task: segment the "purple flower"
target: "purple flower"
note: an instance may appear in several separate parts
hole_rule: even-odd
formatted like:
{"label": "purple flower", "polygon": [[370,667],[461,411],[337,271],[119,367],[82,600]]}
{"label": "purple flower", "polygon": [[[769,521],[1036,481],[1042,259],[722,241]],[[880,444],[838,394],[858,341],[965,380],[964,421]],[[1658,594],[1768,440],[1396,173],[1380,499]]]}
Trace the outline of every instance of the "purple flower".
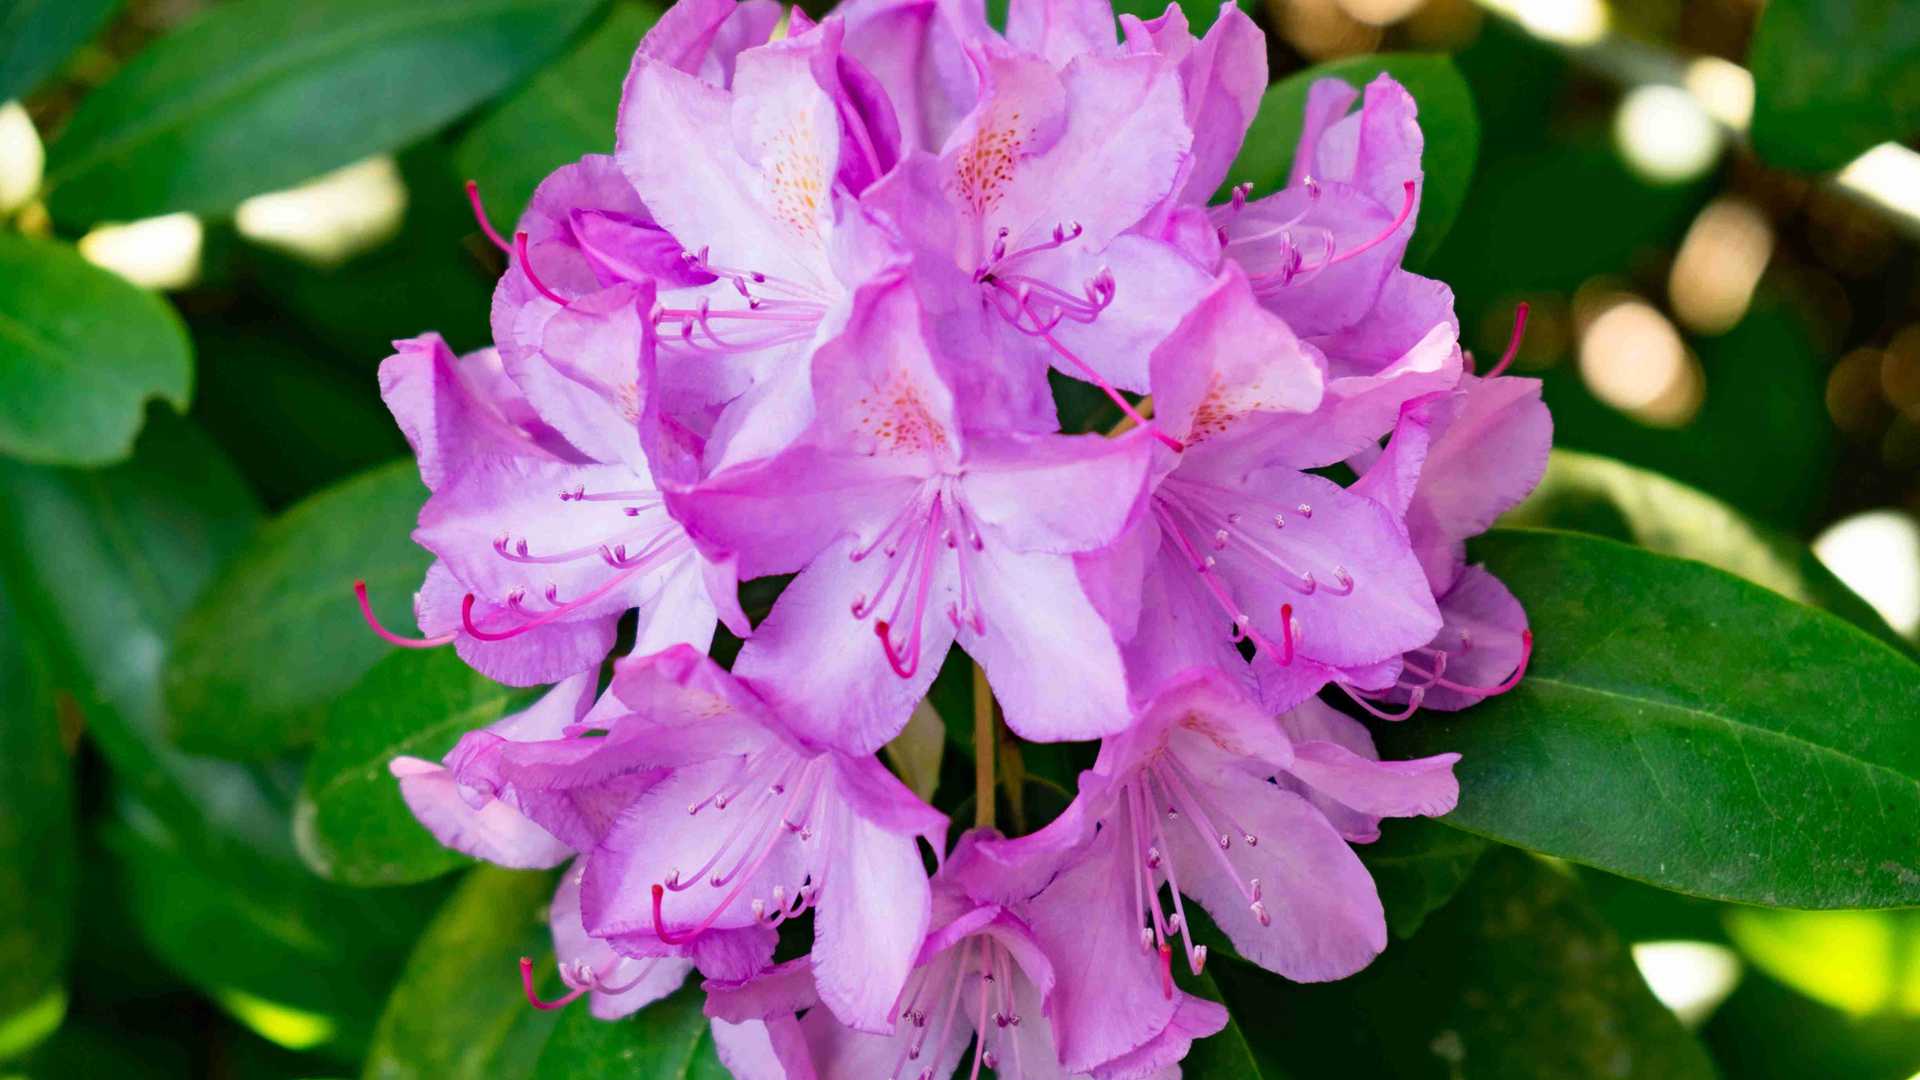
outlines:
{"label": "purple flower", "polygon": [[800,570],[736,661],[736,670],[756,681],[805,737],[857,753],[871,752],[899,731],[956,638],[984,668],[1012,728],[1030,738],[1089,738],[1121,729],[1130,719],[1123,666],[1111,629],[1087,599],[1071,556],[1110,544],[1133,519],[1143,490],[1150,445],[1138,439],[962,432],[956,396],[936,372],[910,284],[900,278],[813,360],[814,418],[808,430],[789,451],[754,465],[720,472],[674,502],[702,542],[736,560],[747,577]]}
{"label": "purple flower", "polygon": [[1242,272],[1232,265],[1154,354],[1157,422],[1186,445],[1183,453],[1161,455],[1148,511],[1126,543],[1082,561],[1082,573],[1118,626],[1134,628],[1127,653],[1135,688],[1151,688],[1187,666],[1210,665],[1237,673],[1245,670],[1234,644],[1250,639],[1263,663],[1280,673],[1268,704],[1279,711],[1309,696],[1328,680],[1376,682],[1371,670],[1430,640],[1439,626],[1438,612],[1400,525],[1388,509],[1305,470],[1338,461],[1350,451],[1343,436],[1302,422],[1324,408],[1322,355],[1257,303]]}
{"label": "purple flower", "polygon": [[[1081,776],[1079,797],[1060,818],[1033,836],[979,846],[998,871],[988,877],[1015,895],[1033,890],[1028,917],[1037,943],[1051,955],[1080,958],[1057,971],[1053,1018],[1066,1069],[1083,1072],[1133,1053],[1154,1038],[1183,1007],[1169,971],[1177,936],[1193,971],[1202,969],[1207,950],[1193,943],[1184,902],[1197,901],[1247,960],[1301,982],[1341,978],[1363,968],[1386,944],[1384,918],[1372,880],[1322,806],[1332,806],[1346,825],[1368,817],[1440,814],[1450,810],[1457,796],[1450,753],[1414,762],[1380,763],[1345,728],[1312,728],[1327,716],[1314,707],[1286,726],[1303,738],[1295,744],[1267,712],[1222,674],[1202,668],[1174,680],[1151,700],[1132,729],[1104,741],[1096,766]],[[1349,827],[1347,836],[1368,839],[1365,828]]]}
{"label": "purple flower", "polygon": [[640,648],[709,643],[717,616],[741,628],[730,569],[701,557],[663,506],[649,462],[664,455],[663,443],[644,447],[651,349],[645,319],[651,291],[622,285],[596,293],[548,321],[541,348],[508,365],[490,351],[457,360],[435,335],[402,342],[381,368],[382,394],[412,445],[430,493],[414,538],[438,557],[414,602],[424,640],[387,639],[412,646],[452,644],[471,665],[502,682],[524,685],[556,680],[598,664],[612,647],[617,620],[627,609],[641,609]]}
{"label": "purple flower", "polygon": [[[1022,915],[1022,907],[977,898],[976,891],[993,891],[994,880],[969,881],[969,876],[994,873],[991,861],[973,857],[973,845],[999,838],[989,829],[963,835],[948,864],[933,880],[933,921],[913,971],[891,1013],[893,1028],[885,1033],[858,1032],[813,1005],[804,958],[743,980],[708,979],[708,1011],[723,1058],[739,1076],[919,1079],[950,1076],[964,1063],[975,1078],[984,1067],[1009,1080],[1035,1080],[1089,1074],[1062,1067],[1052,1016],[1057,965],[1083,966],[1087,954],[1072,951],[1050,959]],[[1090,1070],[1092,1077],[1166,1076],[1196,1038],[1217,1032],[1227,1020],[1223,1007],[1181,992],[1167,1025],[1121,1058]],[[1131,972],[1159,994],[1156,969]],[[1129,974],[1124,965],[1108,968],[1107,977],[1121,979]]]}
{"label": "purple flower", "polygon": [[1399,680],[1382,695],[1386,700],[1448,711],[1465,708],[1515,685],[1524,672],[1533,642],[1524,611],[1503,584],[1483,567],[1466,563],[1465,543],[1530,493],[1544,474],[1551,443],[1552,419],[1540,397],[1539,380],[1500,375],[1518,343],[1526,314],[1522,308],[1508,353],[1486,378],[1465,376],[1459,389],[1408,403],[1389,446],[1369,462],[1354,489],[1382,502],[1402,517],[1437,601],[1444,625],[1431,641],[1407,654]]}
{"label": "purple flower", "polygon": [[[1207,282],[1206,271],[1174,246],[1131,230],[1172,193],[1187,167],[1191,137],[1175,68],[1156,54],[1077,53],[1063,63],[1020,49],[1021,35],[1013,46],[994,38],[975,40],[965,49],[978,78],[978,97],[935,153],[915,153],[862,197],[900,230],[915,254],[916,274],[949,377],[963,401],[965,424],[1045,431],[1056,426],[1044,373],[1051,367],[1100,386],[1127,413],[1134,409],[1117,390],[1145,391],[1147,355]],[[970,361],[981,354],[1001,358],[991,366]]]}
{"label": "purple flower", "polygon": [[815,923],[814,971],[822,999],[848,1024],[876,1030],[908,972],[927,922],[927,885],[915,838],[941,849],[947,820],[920,802],[871,757],[849,756],[799,740],[754,690],[683,645],[619,667],[603,703],[560,738],[503,744],[493,762],[493,791],[580,854],[579,907],[583,932],[624,957],[700,954],[712,942],[729,949],[811,909]]}

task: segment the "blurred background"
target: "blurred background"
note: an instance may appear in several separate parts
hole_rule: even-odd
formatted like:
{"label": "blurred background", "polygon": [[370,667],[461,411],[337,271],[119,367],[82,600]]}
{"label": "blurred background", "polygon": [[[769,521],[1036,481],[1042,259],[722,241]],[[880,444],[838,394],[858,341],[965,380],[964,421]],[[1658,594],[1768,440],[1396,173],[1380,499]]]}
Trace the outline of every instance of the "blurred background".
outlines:
{"label": "blurred background", "polygon": [[[1888,143],[1823,174],[1772,168],[1748,149],[1755,86],[1744,65],[1761,0],[1271,0],[1249,10],[1270,32],[1273,75],[1368,51],[1451,53],[1479,111],[1478,166],[1455,226],[1421,271],[1452,284],[1467,344],[1485,358],[1500,354],[1519,301],[1533,313],[1515,369],[1544,379],[1560,446],[1660,472],[1730,506],[1763,535],[1799,540],[1910,642],[1920,627],[1920,154]],[[608,151],[618,81],[652,11],[632,2],[601,6],[547,63],[426,136],[285,190],[249,196],[230,214],[122,220],[87,205],[37,202],[46,155],[82,100],[149,42],[213,5],[203,0],[135,0],[111,6],[85,46],[17,101],[0,105],[0,213],[27,235],[66,237],[87,260],[165,297],[183,317],[197,361],[188,425],[212,439],[244,485],[268,512],[407,451],[378,399],[373,372],[393,339],[437,329],[460,351],[485,344],[491,282],[502,266],[471,218],[459,183],[476,177],[503,229],[545,172],[584,151]],[[67,751],[78,756],[69,828],[77,846],[72,951],[64,986],[0,1015],[0,1076],[313,1076],[357,1072],[387,992],[446,885],[360,892],[319,883],[294,858],[285,819],[301,774],[290,762],[214,763],[159,749],[154,769],[189,778],[210,826],[277,853],[271,867],[232,871],[160,813],[130,750],[101,746],[72,700],[59,701]],[[1815,913],[1751,910],[1693,901],[1583,870],[1590,894],[1657,996],[1700,1035],[1728,1077],[1920,1077],[1920,911]],[[1658,521],[1634,513],[1632,496],[1586,497],[1634,478],[1570,456],[1527,514],[1657,545],[1650,531],[1724,528],[1712,512],[1652,490]],[[56,942],[13,935],[0,960],[29,966]],[[154,404],[145,439],[197,440]],[[136,497],[138,472],[103,481],[107,500]],[[0,610],[0,635],[24,633]],[[57,516],[38,539],[60,542]]]}

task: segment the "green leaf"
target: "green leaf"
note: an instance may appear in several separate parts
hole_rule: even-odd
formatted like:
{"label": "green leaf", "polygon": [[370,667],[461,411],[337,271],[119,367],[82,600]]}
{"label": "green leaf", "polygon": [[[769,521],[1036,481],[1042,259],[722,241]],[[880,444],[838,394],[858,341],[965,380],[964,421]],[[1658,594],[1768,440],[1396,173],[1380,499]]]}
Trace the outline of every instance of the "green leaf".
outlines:
{"label": "green leaf", "polygon": [[1737,908],[1726,911],[1726,932],[1747,959],[1783,983],[1810,998],[1855,1017],[1890,1014],[1920,1015],[1920,911],[1798,911]]}
{"label": "green leaf", "polygon": [[1255,198],[1284,187],[1303,126],[1304,109],[1310,84],[1321,78],[1339,78],[1360,89],[1383,71],[1399,81],[1415,99],[1425,142],[1422,163],[1425,180],[1415,235],[1409,245],[1406,263],[1416,268],[1434,253],[1458,214],[1473,174],[1478,152],[1479,126],[1471,91],[1451,59],[1441,54],[1392,53],[1363,56],[1321,64],[1290,76],[1267,89],[1240,152],[1216,201],[1228,198],[1232,185],[1251,181]]}
{"label": "green leaf", "polygon": [[1412,937],[1430,913],[1448,902],[1466,880],[1489,845],[1485,839],[1420,818],[1383,820],[1380,840],[1355,849],[1373,877],[1384,908],[1389,929],[1398,938]]}
{"label": "green leaf", "polygon": [[206,828],[209,821],[245,823],[253,816],[241,793],[250,783],[174,751],[166,742],[158,672],[172,631],[193,596],[254,529],[259,510],[230,465],[200,432],[177,418],[156,415],[128,464],[101,471],[61,470],[0,462],[0,575],[23,622],[51,654],[51,685],[68,696],[120,780],[176,829]]}
{"label": "green leaf", "polygon": [[146,400],[158,397],[184,412],[190,396],[193,373],[191,347],[179,319],[163,300],[82,259],[70,246],[0,233],[0,453],[45,464],[98,465],[125,459],[141,426]]}
{"label": "green leaf", "polygon": [[400,754],[439,760],[466,731],[487,725],[531,700],[529,691],[504,686],[476,673],[449,650],[395,650],[330,709],[319,745],[309,763],[295,812],[295,837],[301,856],[315,872],[329,879],[363,887],[425,881],[471,861],[445,848],[410,814],[387,767]]}
{"label": "green leaf", "polygon": [[1884,141],[1902,141],[1920,130],[1920,8],[1905,0],[1769,0],[1755,29],[1748,60],[1755,82],[1752,136],[1757,152],[1774,164],[1811,171],[1837,168],[1871,146]]}
{"label": "green leaf", "polygon": [[511,230],[540,181],[555,169],[588,155],[612,153],[614,128],[622,89],[637,43],[662,13],[660,8],[648,2],[614,8],[598,28],[567,55],[550,65],[472,126],[455,148],[454,161],[460,173],[478,182],[494,225],[504,232]]}
{"label": "green leaf", "polygon": [[1372,1076],[1442,1080],[1524,1077],[1534,1080],[1587,1080],[1596,1077],[1704,1080],[1715,1074],[1704,1052],[1645,986],[1620,940],[1582,896],[1575,881],[1520,853],[1497,849],[1484,858],[1459,896],[1432,916],[1413,940],[1394,944],[1370,967],[1348,980],[1325,984],[1295,985],[1239,962],[1222,963],[1212,972],[1255,1049],[1268,1046],[1302,1080]]}
{"label": "green leaf", "polygon": [[571,1009],[563,1016],[539,1058],[533,1077],[537,1080],[621,1080],[631,1077],[645,1077],[649,1080],[724,1080],[730,1075],[717,1058],[708,1020],[702,1012],[705,997],[696,980],[667,998],[649,1005],[629,1018],[614,1023],[596,1019],[584,1008]]}
{"label": "green leaf", "polygon": [[120,5],[122,0],[13,0],[0,15],[0,102],[22,97],[53,72],[77,48],[90,38]]}
{"label": "green leaf", "polygon": [[117,818],[107,833],[131,910],[152,952],[265,1036],[293,1041],[314,1039],[347,1054],[365,1037],[400,950],[418,925],[418,891],[357,892],[326,886],[304,871],[292,850],[288,800],[294,777],[277,764],[248,768],[184,755],[167,743],[158,671],[174,627],[191,598],[256,526],[258,509],[230,466],[190,424],[162,415],[149,424],[130,463],[100,472],[0,464],[0,573],[10,601],[48,655],[48,676],[112,768]]}
{"label": "green leaf", "polygon": [[397,148],[439,128],[503,90],[561,48],[601,0],[344,0],[246,0],[217,7],[151,46],[84,101],[49,153],[50,207],[58,220],[78,224],[100,219],[136,218],[176,211],[222,214],[249,195],[288,187],[371,154]]}
{"label": "green leaf", "polygon": [[310,497],[267,525],[209,589],[184,620],[166,671],[166,693],[178,742],[191,750],[238,758],[263,757],[305,744],[317,733],[328,706],[393,649],[370,632],[358,609],[351,585],[364,577],[378,618],[400,631],[412,629],[410,599],[422,579],[430,558],[408,537],[426,493],[411,462],[401,461],[373,470]]}
{"label": "green leaf", "polygon": [[[1180,1063],[1182,1080],[1284,1080],[1289,1074],[1281,1067],[1274,1046],[1252,1044],[1237,1017],[1230,1014],[1226,1026],[1214,1035],[1194,1042],[1187,1057]],[[1229,1005],[1215,978],[1219,964],[1210,970],[1194,976],[1176,968],[1183,989],[1205,999]]]}
{"label": "green leaf", "polygon": [[284,318],[273,324],[262,321],[195,320],[191,325],[197,351],[199,386],[192,415],[225,447],[252,485],[272,505],[283,506],[321,487],[409,452],[402,435],[377,395],[377,382],[357,365],[344,365]]}
{"label": "green leaf", "polygon": [[1461,804],[1444,820],[1469,831],[1685,893],[1754,904],[1819,908],[1920,904],[1920,730],[1900,720],[1920,714],[1920,665],[1833,615],[1800,605],[1713,568],[1574,533],[1495,530],[1474,551],[1526,607],[1535,637],[1534,662],[1518,688],[1472,709],[1376,731],[1384,757],[1405,758],[1446,750],[1460,752]]}
{"label": "green leaf", "polygon": [[1806,545],[1747,517],[1712,496],[1654,472],[1594,454],[1558,448],[1552,452],[1545,477],[1532,495],[1502,518],[1503,526],[1546,527],[1588,532],[1630,542],[1659,553],[1698,560],[1744,578],[1798,602],[1824,608],[1906,651],[1912,648],[1869,605],[1825,568]]}
{"label": "green leaf", "polygon": [[198,851],[136,802],[129,802],[105,840],[120,860],[131,908],[148,945],[162,960],[261,1036],[295,1051],[322,1048],[345,1060],[356,1059],[366,1046],[386,992],[398,974],[403,951],[428,920],[440,889],[361,891],[319,883],[285,849],[288,822],[284,806],[273,806],[270,821],[282,850],[226,844],[216,851]]}
{"label": "green leaf", "polygon": [[419,939],[387,1003],[364,1066],[365,1080],[516,1080],[529,1076],[559,1016],[531,1008],[521,994],[515,965],[521,956],[551,959],[552,951],[543,913],[553,894],[555,874],[513,871],[484,866],[467,874]]}
{"label": "green leaf", "polygon": [[1803,996],[1767,976],[1763,970],[1747,970],[1731,996],[1714,1012],[1700,1033],[1725,1075],[1743,1080],[1803,1080],[1810,1077],[1844,1077],[1848,1080],[1909,1080],[1920,1068],[1920,1019],[1885,1013],[1867,1017],[1851,1016]]}
{"label": "green leaf", "polygon": [[0,581],[0,685],[9,688],[8,715],[0,724],[0,1061],[16,1055],[30,1036],[48,1034],[52,1029],[42,1024],[36,1034],[33,1017],[46,1014],[51,1000],[53,1023],[58,1023],[72,929],[73,895],[76,877],[72,761],[61,732],[61,708],[44,675],[50,660],[13,610]]}

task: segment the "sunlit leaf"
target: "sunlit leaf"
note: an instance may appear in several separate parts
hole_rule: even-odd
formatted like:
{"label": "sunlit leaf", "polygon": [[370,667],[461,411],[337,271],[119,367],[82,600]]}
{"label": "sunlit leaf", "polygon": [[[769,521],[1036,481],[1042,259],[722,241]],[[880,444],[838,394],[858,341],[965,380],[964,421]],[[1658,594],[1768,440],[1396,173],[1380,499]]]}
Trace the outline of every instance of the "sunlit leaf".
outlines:
{"label": "sunlit leaf", "polygon": [[519,957],[546,958],[542,966],[551,968],[552,951],[543,911],[553,895],[555,875],[480,867],[466,876],[418,940],[382,1015],[361,1075],[367,1080],[519,1080],[529,1075],[559,1017],[533,1009],[522,996],[516,967]]}
{"label": "sunlit leaf", "polygon": [[1857,1017],[1892,1012],[1920,1018],[1920,911],[1790,911],[1738,908],[1726,912],[1728,934],[1746,957],[1774,977],[1811,998]]}
{"label": "sunlit leaf", "polygon": [[366,579],[375,610],[385,624],[404,632],[414,628],[409,604],[430,560],[408,537],[426,493],[411,461],[402,461],[373,470],[310,497],[269,523],[213,584],[184,621],[166,672],[167,697],[178,742],[195,750],[238,758],[266,756],[304,744],[316,734],[328,706],[392,649],[368,630],[351,591],[355,579]]}
{"label": "sunlit leaf", "polygon": [[1384,757],[1459,751],[1460,804],[1445,821],[1483,835],[1694,895],[1768,905],[1808,907],[1874,907],[1920,904],[1920,729],[1898,720],[1920,714],[1920,665],[1835,616],[1791,601],[1711,567],[1573,533],[1500,529],[1472,549],[1525,605],[1535,638],[1534,660],[1519,688],[1468,710],[1375,730]]}
{"label": "sunlit leaf", "polygon": [[48,180],[55,218],[73,223],[146,217],[176,211],[222,214],[248,195],[285,188],[371,154],[401,147],[495,95],[561,48],[600,0],[301,0],[246,0],[216,7],[153,44],[86,100],[49,152]]}
{"label": "sunlit leaf", "polygon": [[310,761],[295,813],[296,838],[301,855],[315,872],[332,880],[363,886],[402,884],[433,878],[470,860],[443,847],[409,812],[387,767],[396,756],[408,755],[437,761],[466,731],[485,726],[531,698],[529,691],[508,687],[477,674],[449,650],[397,650],[374,667],[361,682],[332,705],[324,726],[324,735]]}
{"label": "sunlit leaf", "polygon": [[0,233],[0,453],[43,464],[98,465],[125,459],[141,426],[147,400],[157,398],[185,411],[193,377],[191,348],[179,319],[163,300],[82,259],[70,246]]}
{"label": "sunlit leaf", "polygon": [[1911,648],[1867,603],[1830,573],[1806,545],[1745,517],[1718,499],[1654,472],[1594,454],[1558,448],[1552,452],[1545,477],[1533,495],[1503,518],[1501,524],[1517,527],[1547,527],[1589,532],[1630,542],[1653,551],[1701,561],[1759,584],[1799,602],[1825,608],[1900,648]]}

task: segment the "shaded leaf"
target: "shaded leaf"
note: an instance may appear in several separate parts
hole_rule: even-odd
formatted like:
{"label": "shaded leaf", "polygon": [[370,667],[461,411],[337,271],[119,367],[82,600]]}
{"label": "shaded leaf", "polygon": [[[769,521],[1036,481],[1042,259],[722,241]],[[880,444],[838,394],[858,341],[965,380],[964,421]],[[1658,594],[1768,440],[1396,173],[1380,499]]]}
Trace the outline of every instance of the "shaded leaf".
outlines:
{"label": "shaded leaf", "polygon": [[1389,929],[1397,939],[1413,936],[1429,914],[1452,898],[1490,845],[1483,838],[1421,818],[1383,820],[1380,840],[1355,849],[1371,873],[1383,904]]}
{"label": "shaded leaf", "polygon": [[482,727],[529,702],[535,692],[504,686],[476,673],[449,650],[394,650],[329,710],[322,738],[308,766],[295,812],[295,837],[301,855],[313,872],[329,879],[362,886],[402,884],[430,879],[471,860],[443,847],[409,812],[387,767],[396,756],[409,755],[437,761],[469,730]]}
{"label": "shaded leaf", "polygon": [[383,1012],[362,1073],[369,1080],[513,1080],[529,1075],[559,1017],[530,1007],[520,992],[516,965],[521,956],[548,958],[543,966],[550,968],[552,951],[544,914],[553,893],[555,875],[481,867],[467,874],[420,937]]}
{"label": "shaded leaf", "polygon": [[887,763],[913,793],[924,801],[931,801],[938,784],[946,743],[946,730],[940,715],[928,701],[924,700],[915,706],[902,732],[884,746],[883,753]]}
{"label": "shaded leaf", "polygon": [[1601,1077],[1691,1080],[1715,1075],[1703,1050],[1648,990],[1621,941],[1585,900],[1574,880],[1517,851],[1495,850],[1486,855],[1459,896],[1435,913],[1413,940],[1393,944],[1372,966],[1350,979],[1328,984],[1295,985],[1239,962],[1221,964],[1214,974],[1253,1045],[1272,1047],[1297,1078],[1384,1076],[1462,1080],[1502,1077],[1579,1080]]}
{"label": "shaded leaf", "polygon": [[1746,1080],[1803,1080],[1808,1077],[1845,1077],[1849,1080],[1909,1080],[1920,1067],[1920,1018],[1887,1014],[1863,1018],[1845,1014],[1801,995],[1760,971],[1748,970],[1729,999],[1716,1010],[1700,1033],[1727,1076]]}
{"label": "shaded leaf", "polygon": [[1903,140],[1920,130],[1920,8],[1904,0],[1770,0],[1761,14],[1747,57],[1754,80],[1753,142],[1759,154],[1777,165],[1813,171],[1837,168],[1876,143]]}
{"label": "shaded leaf", "polygon": [[12,0],[0,14],[0,101],[19,98],[59,68],[61,62],[91,37],[120,5],[122,0]]}
{"label": "shaded leaf", "polygon": [[1284,187],[1303,126],[1304,109],[1310,84],[1322,78],[1341,78],[1359,90],[1383,71],[1401,83],[1415,99],[1424,140],[1422,167],[1425,178],[1416,230],[1407,250],[1406,265],[1416,269],[1433,254],[1457,217],[1474,172],[1479,144],[1479,125],[1470,89],[1451,59],[1438,54],[1396,53],[1363,56],[1320,64],[1287,77],[1267,89],[1240,153],[1215,201],[1227,199],[1232,185],[1251,181],[1255,198]]}
{"label": "shaded leaf", "polygon": [[146,402],[155,397],[184,412],[189,399],[193,376],[191,347],[179,319],[163,300],[88,262],[68,245],[0,233],[0,453],[45,464],[100,465],[126,458],[141,427]]}
{"label": "shaded leaf", "polygon": [[586,1009],[573,1009],[563,1016],[541,1055],[533,1075],[538,1080],[622,1080],[629,1077],[646,1077],[652,1080],[725,1080],[729,1074],[717,1057],[707,1018],[702,1012],[705,996],[695,980],[669,997],[644,1008],[629,1018],[613,1022],[597,1020]]}
{"label": "shaded leaf", "polygon": [[411,461],[400,461],[365,473],[308,498],[268,524],[212,585],[183,622],[166,673],[167,698],[179,744],[198,751],[239,758],[267,756],[304,744],[316,734],[329,705],[393,649],[369,631],[354,600],[352,582],[364,577],[378,617],[402,633],[413,627],[409,600],[422,581],[429,557],[408,538],[426,493]]}
{"label": "shaded leaf", "polygon": [[48,1034],[44,1021],[36,1031],[35,1016],[48,1017],[57,1025],[72,932],[73,894],[76,877],[72,761],[62,737],[59,706],[44,674],[51,664],[41,644],[28,636],[0,581],[0,687],[9,688],[8,714],[0,723],[0,1060],[15,1056],[29,1036]]}
{"label": "shaded leaf", "polygon": [[394,149],[437,129],[505,88],[560,49],[600,0],[417,0],[400,6],[385,0],[245,0],[217,7],[153,44],[84,102],[50,152],[48,180],[52,213],[64,222],[138,218],[175,211],[222,214],[248,195],[285,188],[377,152]]}
{"label": "shaded leaf", "polygon": [[1896,719],[1920,715],[1920,665],[1833,615],[1794,603],[1713,568],[1578,534],[1496,529],[1473,549],[1526,606],[1536,639],[1533,663],[1519,688],[1460,714],[1428,714],[1419,722],[1376,731],[1384,756],[1401,759],[1446,750],[1460,752],[1461,804],[1445,821],[1477,833],[1685,893],[1749,903],[1817,908],[1893,906],[1920,903],[1920,730]]}
{"label": "shaded leaf", "polygon": [[[1281,1066],[1274,1047],[1251,1043],[1238,1018],[1230,1015],[1226,1026],[1220,1032],[1195,1042],[1181,1065],[1182,1080],[1284,1080],[1289,1075]],[[1179,969],[1179,982],[1188,993],[1231,1007],[1215,979],[1218,966],[1196,976]]]}
{"label": "shaded leaf", "polygon": [[1798,602],[1824,608],[1904,650],[1912,648],[1869,605],[1831,573],[1803,543],[1745,517],[1720,500],[1665,476],[1602,456],[1558,448],[1552,452],[1545,477],[1532,495],[1501,519],[1505,526],[1558,528],[1605,535],[1665,554],[1698,560],[1744,578]]}
{"label": "shaded leaf", "polygon": [[555,169],[593,153],[611,154],[621,91],[638,42],[662,12],[649,2],[614,7],[602,23],[570,52],[538,73],[521,89],[504,100],[470,128],[455,147],[454,162],[461,174],[478,182],[494,225],[503,232],[510,232],[540,181]]}

